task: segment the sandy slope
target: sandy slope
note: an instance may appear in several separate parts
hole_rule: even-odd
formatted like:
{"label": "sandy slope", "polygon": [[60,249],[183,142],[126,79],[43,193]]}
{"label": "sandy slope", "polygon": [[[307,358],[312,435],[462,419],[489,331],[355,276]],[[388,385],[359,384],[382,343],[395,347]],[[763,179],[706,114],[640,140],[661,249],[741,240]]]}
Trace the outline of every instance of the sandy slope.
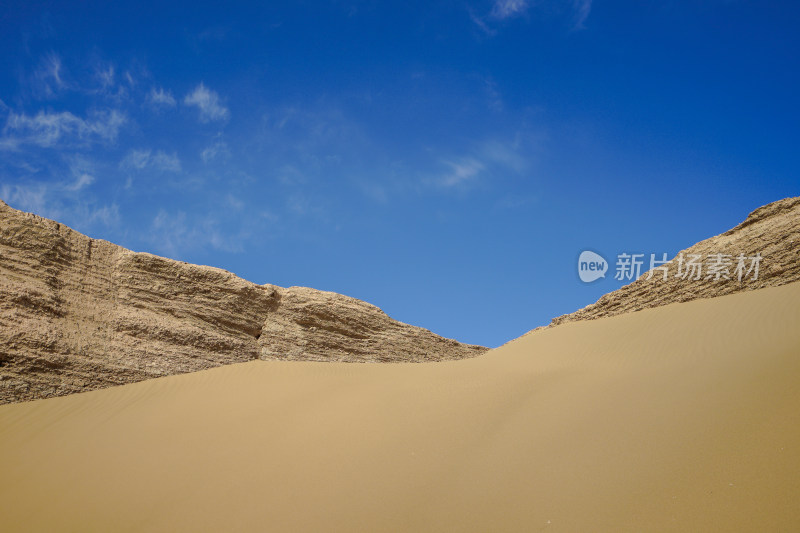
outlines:
{"label": "sandy slope", "polygon": [[385,365],[256,361],[60,398],[0,407],[0,530],[7,531],[594,531],[799,531],[800,522],[800,284],[796,284],[664,307],[595,321],[571,323],[532,334],[475,359],[424,365]]}

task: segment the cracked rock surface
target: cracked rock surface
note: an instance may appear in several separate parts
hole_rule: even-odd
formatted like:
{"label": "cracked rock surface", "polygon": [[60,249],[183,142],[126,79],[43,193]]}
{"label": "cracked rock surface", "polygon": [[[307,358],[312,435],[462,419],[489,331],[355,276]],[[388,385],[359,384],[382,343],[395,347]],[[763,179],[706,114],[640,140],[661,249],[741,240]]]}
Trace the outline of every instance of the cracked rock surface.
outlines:
{"label": "cracked rock surface", "polygon": [[221,269],[184,263],[144,253],[136,253],[102,240],[94,240],[59,223],[13,209],[0,200],[0,404],[51,397],[257,359],[362,362],[423,362],[466,358],[481,354],[487,349],[443,338],[429,331],[393,320],[377,307],[343,295],[301,287],[286,288],[251,283]]}
{"label": "cracked rock surface", "polygon": [[[646,272],[633,282],[603,296],[596,302],[575,312],[552,319],[552,326],[572,321],[596,319],[675,303],[720,296],[737,292],[787,284],[800,280],[800,196],[770,203],[755,210],[739,225],[719,235],[702,241],[680,252],[665,265],[668,279],[664,280],[664,270],[655,270],[649,280]],[[725,272],[709,277],[709,261],[713,262],[715,254],[723,254],[723,261],[731,261]],[[698,280],[695,272],[687,273],[687,262],[691,255],[699,256],[702,266]],[[745,266],[741,282],[736,272],[739,254],[745,255]],[[755,270],[747,274],[757,253],[760,257],[757,279],[753,279]],[[678,257],[684,260],[681,270],[683,277],[678,276]],[[644,257],[645,271],[650,265],[650,256]],[[615,264],[609,264],[609,269],[615,269]]]}

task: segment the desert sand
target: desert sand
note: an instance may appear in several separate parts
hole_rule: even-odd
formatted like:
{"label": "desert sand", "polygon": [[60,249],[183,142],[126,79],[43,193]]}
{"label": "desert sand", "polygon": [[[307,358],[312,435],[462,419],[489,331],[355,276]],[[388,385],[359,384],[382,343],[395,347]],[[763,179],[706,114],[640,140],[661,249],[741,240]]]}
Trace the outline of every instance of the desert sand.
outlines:
{"label": "desert sand", "polygon": [[0,530],[9,531],[798,531],[800,522],[800,282],[787,285],[676,304],[596,320],[572,322],[541,330],[474,358],[430,364],[364,364],[264,361],[258,360],[63,397],[0,406]]}

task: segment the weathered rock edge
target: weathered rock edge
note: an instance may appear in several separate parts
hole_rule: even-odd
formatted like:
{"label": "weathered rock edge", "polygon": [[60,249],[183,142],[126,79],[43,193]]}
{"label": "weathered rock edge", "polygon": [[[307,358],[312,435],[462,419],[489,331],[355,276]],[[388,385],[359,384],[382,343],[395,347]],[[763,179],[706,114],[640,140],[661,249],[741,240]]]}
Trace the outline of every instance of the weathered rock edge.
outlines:
{"label": "weathered rock edge", "polygon": [[342,295],[308,288],[253,284],[221,269],[184,263],[145,253],[136,253],[103,240],[92,239],[59,223],[11,208],[0,200],[0,404],[53,397],[256,359],[361,362],[425,362],[466,358],[482,354],[487,348],[464,344],[435,335],[430,331],[393,320],[374,305]]}
{"label": "weathered rock edge", "polygon": [[[601,297],[598,301],[575,312],[554,318],[549,327],[573,321],[590,320],[681,302],[720,296],[737,292],[787,284],[800,280],[800,196],[777,201],[756,209],[739,225],[719,235],[702,241],[678,253],[668,262],[668,280],[663,280],[663,271],[654,270],[653,275],[649,280],[647,272],[631,283]],[[730,279],[707,279],[705,270],[700,280],[676,277],[678,267],[676,258],[682,255],[686,259],[691,254],[700,254],[705,260],[709,254],[727,254],[731,256],[732,263],[729,273]],[[753,280],[751,275],[740,280],[733,274],[739,254],[751,257],[758,253],[762,256],[757,279]],[[645,258],[645,265],[649,267],[650,256]]]}

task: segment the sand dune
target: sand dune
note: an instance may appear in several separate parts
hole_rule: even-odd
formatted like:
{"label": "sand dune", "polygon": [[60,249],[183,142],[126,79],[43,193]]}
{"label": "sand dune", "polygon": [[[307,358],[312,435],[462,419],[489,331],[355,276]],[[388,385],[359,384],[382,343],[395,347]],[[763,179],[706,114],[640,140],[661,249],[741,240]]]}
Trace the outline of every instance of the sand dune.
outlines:
{"label": "sand dune", "polygon": [[81,394],[0,407],[0,530],[11,531],[800,531],[800,283],[795,284],[686,303],[591,321],[575,322],[536,332],[477,358],[433,364],[359,365],[332,363],[255,361]]}

